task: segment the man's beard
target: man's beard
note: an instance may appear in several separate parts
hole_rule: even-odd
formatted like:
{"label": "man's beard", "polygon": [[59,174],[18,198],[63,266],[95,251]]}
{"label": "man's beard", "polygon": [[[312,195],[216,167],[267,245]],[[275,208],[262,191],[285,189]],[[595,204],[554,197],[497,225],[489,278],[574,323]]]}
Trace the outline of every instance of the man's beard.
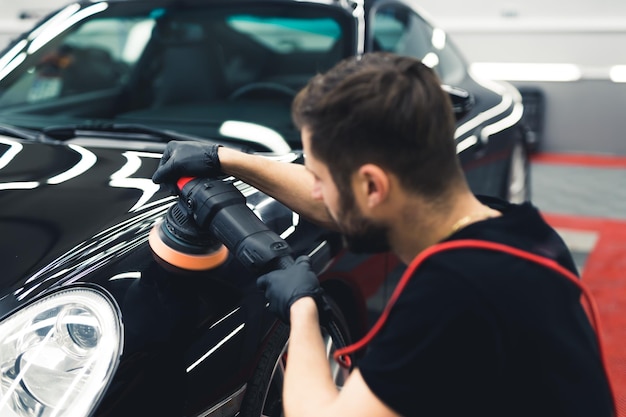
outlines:
{"label": "man's beard", "polygon": [[357,207],[351,192],[347,192],[341,194],[340,201],[340,210],[337,216],[337,222],[342,233],[344,242],[347,248],[354,253],[375,253],[386,252],[390,250],[390,246],[388,238],[388,226],[375,223],[365,218]]}

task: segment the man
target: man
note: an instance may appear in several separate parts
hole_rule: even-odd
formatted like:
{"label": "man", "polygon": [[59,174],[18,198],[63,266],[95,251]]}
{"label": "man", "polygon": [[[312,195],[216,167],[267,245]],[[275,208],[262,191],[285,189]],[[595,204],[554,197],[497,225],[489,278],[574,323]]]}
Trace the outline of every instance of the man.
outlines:
{"label": "man", "polygon": [[[472,249],[459,249],[432,255],[413,274],[379,334],[373,339],[340,392],[333,384],[319,329],[317,302],[320,287],[305,258],[299,258],[293,267],[258,278],[271,309],[291,325],[288,362],[284,386],[284,407],[286,416],[552,416],[611,416],[611,393],[594,334],[579,300],[580,291],[565,278],[543,266],[504,253]],[[207,176],[222,172],[233,175],[273,196],[308,218],[341,231],[353,251],[392,251],[407,265],[420,253],[439,242],[472,239],[501,243],[553,259],[574,273],[576,268],[564,243],[530,204],[513,205],[494,199],[479,199],[471,193],[458,162],[453,137],[455,125],[449,100],[434,72],[417,60],[383,53],[375,53],[345,60],[325,74],[314,77],[293,101],[293,118],[302,135],[305,165],[285,164],[221,147],[173,141],[168,147],[153,178],[155,182],[170,182],[182,175]]]}

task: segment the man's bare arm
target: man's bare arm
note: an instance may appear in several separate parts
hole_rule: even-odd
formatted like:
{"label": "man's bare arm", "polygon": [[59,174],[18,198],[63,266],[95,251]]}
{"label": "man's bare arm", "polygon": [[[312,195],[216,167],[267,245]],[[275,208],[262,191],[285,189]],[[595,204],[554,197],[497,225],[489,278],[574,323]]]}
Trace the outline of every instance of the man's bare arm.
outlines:
{"label": "man's bare arm", "polygon": [[324,417],[328,416],[361,417],[397,417],[398,415],[375,396],[364,381],[358,369],[352,372],[341,391],[338,391],[332,379],[324,345],[319,326],[317,309],[313,298],[305,297],[298,300],[292,305],[290,317],[291,325],[286,371],[284,385],[284,409],[286,417]]}
{"label": "man's bare arm", "polygon": [[270,159],[260,156],[241,152],[225,147],[219,147],[219,158],[222,171],[245,182],[276,199],[304,217],[329,229],[336,229],[335,223],[329,215],[322,201],[314,200],[311,193],[314,183],[314,177],[303,165],[283,162]]}

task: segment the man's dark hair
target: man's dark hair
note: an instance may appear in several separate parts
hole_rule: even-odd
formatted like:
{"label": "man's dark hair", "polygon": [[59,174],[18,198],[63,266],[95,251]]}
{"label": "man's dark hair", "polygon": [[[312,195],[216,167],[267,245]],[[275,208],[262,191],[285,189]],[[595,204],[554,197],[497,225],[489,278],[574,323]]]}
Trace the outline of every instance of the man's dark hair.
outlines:
{"label": "man's dark hair", "polygon": [[292,117],[297,128],[307,127],[311,133],[311,150],[315,156],[327,165],[339,190],[343,192],[348,191],[351,176],[357,168],[366,163],[374,163],[394,173],[404,186],[427,197],[438,197],[462,178],[454,140],[455,122],[450,97],[441,87],[440,80],[432,70],[417,59],[383,52],[365,54],[360,58],[353,57],[345,59],[327,72],[316,76],[297,95],[292,106]]}

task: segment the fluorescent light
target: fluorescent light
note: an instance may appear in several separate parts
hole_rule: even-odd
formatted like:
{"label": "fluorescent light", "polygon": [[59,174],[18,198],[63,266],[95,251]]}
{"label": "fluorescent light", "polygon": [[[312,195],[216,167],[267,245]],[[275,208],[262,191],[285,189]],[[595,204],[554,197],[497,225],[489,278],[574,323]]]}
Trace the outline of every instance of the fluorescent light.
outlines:
{"label": "fluorescent light", "polygon": [[610,80],[616,83],[626,83],[626,65],[616,65],[610,68]]}
{"label": "fluorescent light", "polygon": [[581,69],[576,64],[526,63],[473,63],[471,66],[471,71],[478,76],[490,79],[513,81],[541,81],[564,82],[580,80],[582,75]]}

